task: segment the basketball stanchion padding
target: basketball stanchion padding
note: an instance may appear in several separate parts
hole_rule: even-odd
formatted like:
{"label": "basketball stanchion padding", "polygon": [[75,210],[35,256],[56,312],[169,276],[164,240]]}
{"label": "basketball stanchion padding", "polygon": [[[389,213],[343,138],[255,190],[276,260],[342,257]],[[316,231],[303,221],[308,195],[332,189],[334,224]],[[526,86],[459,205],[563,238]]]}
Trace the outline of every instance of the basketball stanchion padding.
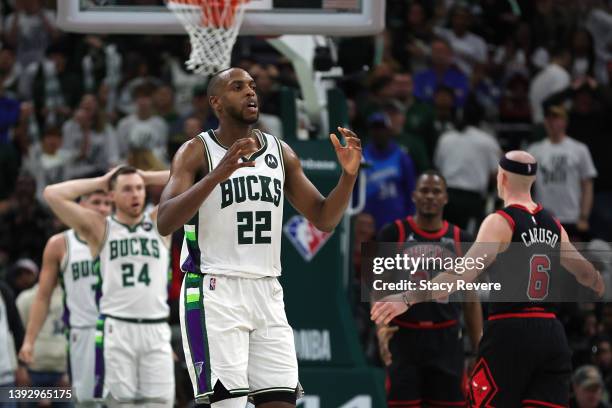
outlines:
{"label": "basketball stanchion padding", "polygon": [[245,5],[250,0],[166,0],[166,6],[174,13],[189,35],[192,49],[189,58],[186,62],[187,68],[195,73],[208,75],[225,68],[229,68],[232,49],[244,18]]}

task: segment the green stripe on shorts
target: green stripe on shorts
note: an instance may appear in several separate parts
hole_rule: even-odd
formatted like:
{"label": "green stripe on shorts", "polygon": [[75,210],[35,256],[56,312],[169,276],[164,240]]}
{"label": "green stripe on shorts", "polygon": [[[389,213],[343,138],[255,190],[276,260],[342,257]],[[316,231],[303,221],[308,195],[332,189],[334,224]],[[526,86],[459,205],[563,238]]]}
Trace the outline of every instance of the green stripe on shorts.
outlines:
{"label": "green stripe on shorts", "polygon": [[196,240],[196,238],[195,225],[184,225],[185,236],[188,241],[195,242]]}

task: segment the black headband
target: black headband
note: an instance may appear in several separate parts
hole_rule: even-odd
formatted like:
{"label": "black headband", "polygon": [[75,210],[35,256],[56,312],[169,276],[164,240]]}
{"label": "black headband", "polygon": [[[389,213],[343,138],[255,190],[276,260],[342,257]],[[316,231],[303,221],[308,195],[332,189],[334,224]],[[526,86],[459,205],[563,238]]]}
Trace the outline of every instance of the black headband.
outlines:
{"label": "black headband", "polygon": [[537,163],[523,163],[509,159],[505,155],[500,158],[499,164],[501,168],[509,172],[521,175],[528,176],[532,176],[536,174],[537,170]]}

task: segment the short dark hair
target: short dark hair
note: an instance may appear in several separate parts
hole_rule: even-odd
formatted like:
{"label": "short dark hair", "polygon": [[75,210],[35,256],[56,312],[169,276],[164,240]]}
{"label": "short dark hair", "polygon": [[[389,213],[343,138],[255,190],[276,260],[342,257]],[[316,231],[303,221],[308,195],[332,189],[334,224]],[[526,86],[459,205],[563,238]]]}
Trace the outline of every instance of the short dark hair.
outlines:
{"label": "short dark hair", "polygon": [[106,191],[102,190],[103,189],[99,189],[83,195],[79,197],[78,202],[82,202],[82,201],[86,200],[92,196],[98,194],[106,195]]}
{"label": "short dark hair", "polygon": [[43,132],[41,136],[41,138],[45,138],[47,136],[57,136],[62,137],[62,129],[58,126],[50,125],[45,127]]}
{"label": "short dark hair", "polygon": [[370,83],[369,90],[372,93],[378,93],[393,82],[393,76],[384,75],[383,76],[377,77],[373,79]]}
{"label": "short dark hair", "polygon": [[218,92],[218,87],[221,81],[221,75],[226,72],[235,68],[231,67],[229,68],[223,69],[216,72],[211,76],[208,82],[206,90],[206,94],[209,96],[216,96]]}
{"label": "short dark hair", "polygon": [[443,181],[445,189],[446,187],[447,189],[447,182],[445,178],[438,170],[434,169],[428,169],[423,172],[418,176],[417,181],[417,185],[421,178],[430,176],[433,177],[438,177]]}
{"label": "short dark hair", "polygon": [[145,82],[135,87],[132,91],[132,99],[136,99],[140,97],[152,97],[153,94],[156,89],[155,85],[149,82]]}
{"label": "short dark hair", "polygon": [[436,95],[440,93],[446,93],[450,95],[453,99],[454,101],[455,97],[455,90],[452,88],[446,85],[438,85],[434,91],[433,95],[435,96]]}
{"label": "short dark hair", "polygon": [[439,36],[434,36],[430,41],[430,45],[434,43],[435,42],[439,42],[444,44],[449,50],[453,51],[453,48],[451,44],[448,40],[443,37]]}
{"label": "short dark hair", "polygon": [[138,169],[132,166],[127,165],[129,166],[123,166],[116,170],[112,175],[109,181],[109,190],[113,190],[115,188],[118,177],[122,175],[134,174],[138,173]]}

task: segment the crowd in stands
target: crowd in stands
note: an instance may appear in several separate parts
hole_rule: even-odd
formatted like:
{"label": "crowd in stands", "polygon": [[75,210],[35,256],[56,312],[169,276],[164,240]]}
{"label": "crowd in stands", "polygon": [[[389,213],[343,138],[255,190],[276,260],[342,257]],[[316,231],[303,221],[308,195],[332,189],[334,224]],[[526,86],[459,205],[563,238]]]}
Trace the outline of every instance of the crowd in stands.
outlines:
{"label": "crowd in stands", "polygon": [[[387,0],[387,29],[378,36],[335,39],[344,76],[336,82],[348,97],[350,126],[363,138],[367,180],[366,210],[354,219],[355,244],[371,239],[384,224],[414,212],[411,196],[417,175],[430,168],[437,168],[448,181],[449,202],[445,215],[448,220],[474,233],[485,214],[501,204],[494,199],[497,163],[502,152],[522,147],[539,160],[536,200],[555,213],[573,239],[601,249],[600,266],[611,289],[612,196],[612,170],[607,137],[612,137],[612,14],[612,3],[601,0]],[[206,78],[191,74],[182,66],[190,47],[186,36],[110,36],[66,34],[56,27],[54,4],[41,0],[0,0],[0,276],[3,304],[17,305],[24,326],[46,239],[64,227],[50,213],[41,195],[46,185],[69,179],[98,175],[117,164],[128,163],[144,169],[166,169],[181,143],[218,124],[207,103]],[[612,400],[612,304],[569,304],[563,317],[574,351],[574,392],[578,407]],[[262,115],[259,127],[279,135],[280,91],[284,86],[298,89],[296,76],[289,62],[260,39],[240,37],[234,51],[234,64],[246,68],[257,81]],[[32,366],[29,381],[65,381],[65,359],[56,353],[42,363],[39,375]],[[46,337],[50,354],[60,349],[53,342],[62,329],[50,323]],[[176,304],[179,292],[174,284],[170,299]],[[150,191],[153,203],[160,191]],[[184,400],[190,387],[185,379]],[[22,371],[15,380],[26,381]],[[0,366],[0,386],[5,377]]]}

